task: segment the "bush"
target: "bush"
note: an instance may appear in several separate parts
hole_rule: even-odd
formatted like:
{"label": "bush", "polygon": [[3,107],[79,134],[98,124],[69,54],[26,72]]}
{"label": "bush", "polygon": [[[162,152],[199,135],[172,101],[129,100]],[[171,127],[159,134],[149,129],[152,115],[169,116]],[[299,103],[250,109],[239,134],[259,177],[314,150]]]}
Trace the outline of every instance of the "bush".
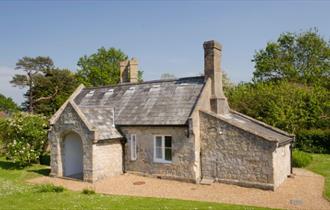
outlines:
{"label": "bush", "polygon": [[294,150],[292,154],[292,163],[293,167],[297,167],[300,168],[305,167],[311,163],[312,159],[313,159],[311,155],[302,151],[296,150]]}
{"label": "bush", "polygon": [[3,142],[5,146],[5,151],[7,158],[19,163],[20,166],[26,166],[38,161],[39,157],[42,153],[44,148],[47,141],[47,130],[48,124],[46,118],[40,115],[36,115],[20,112],[10,117],[5,119],[0,125],[0,129],[2,132],[2,136]]}
{"label": "bush", "polygon": [[288,132],[297,134],[297,131],[302,129],[319,128],[327,128],[330,126],[329,122],[330,112],[329,114],[330,106],[329,100],[330,94],[326,88],[312,87],[299,84],[291,83],[284,81],[273,82],[253,84],[249,83],[242,83],[226,92],[231,108],[238,111]]}
{"label": "bush", "polygon": [[296,140],[294,144],[294,147],[300,150],[311,153],[326,153],[330,154],[330,129],[324,129],[326,130],[318,129],[312,129],[310,130],[300,130],[298,133],[297,131]]}
{"label": "bush", "polygon": [[44,185],[40,185],[37,187],[37,191],[42,193],[47,192],[55,192],[57,193],[62,192],[66,189],[62,186],[56,186],[52,184],[42,184]]}
{"label": "bush", "polygon": [[46,153],[44,154],[39,157],[40,164],[44,165],[48,165],[49,167],[50,163],[50,154],[48,153]]}
{"label": "bush", "polygon": [[96,193],[95,192],[93,189],[89,189],[85,188],[86,189],[83,189],[82,193],[87,195],[91,195]]}

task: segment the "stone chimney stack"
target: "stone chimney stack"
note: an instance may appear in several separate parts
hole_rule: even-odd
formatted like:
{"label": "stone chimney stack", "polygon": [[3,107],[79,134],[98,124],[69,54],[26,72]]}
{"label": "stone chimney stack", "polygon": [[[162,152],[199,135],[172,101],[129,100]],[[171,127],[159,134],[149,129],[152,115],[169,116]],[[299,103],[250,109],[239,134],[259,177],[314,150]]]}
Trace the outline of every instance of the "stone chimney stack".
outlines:
{"label": "stone chimney stack", "polygon": [[212,40],[211,41],[207,41],[203,43],[204,51],[204,70],[205,78],[211,78],[211,97],[210,101],[211,107],[211,111],[212,111],[218,114],[225,114],[229,112],[229,107],[225,96],[223,91],[222,80],[221,62],[222,48],[221,44],[216,41]]}
{"label": "stone chimney stack", "polygon": [[132,58],[129,62],[129,72],[130,78],[129,76],[130,82],[131,83],[137,83],[138,81],[138,62],[136,58]]}
{"label": "stone chimney stack", "polygon": [[120,62],[120,83],[123,83],[128,82],[128,60],[127,60]]}
{"label": "stone chimney stack", "polygon": [[131,60],[128,60],[120,62],[120,83],[126,83],[128,82],[133,83],[137,83],[138,81],[138,62],[136,58],[132,58]]}

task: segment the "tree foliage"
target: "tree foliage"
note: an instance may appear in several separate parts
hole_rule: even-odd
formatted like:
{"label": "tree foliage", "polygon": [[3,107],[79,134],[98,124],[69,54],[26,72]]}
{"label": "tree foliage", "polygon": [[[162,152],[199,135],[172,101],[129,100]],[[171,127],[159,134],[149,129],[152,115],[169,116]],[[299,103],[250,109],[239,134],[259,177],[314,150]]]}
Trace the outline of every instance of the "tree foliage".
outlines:
{"label": "tree foliage", "polygon": [[42,153],[47,141],[47,119],[40,115],[35,115],[27,113],[19,112],[13,115],[9,118],[2,120],[0,124],[1,133],[7,157],[17,162],[22,166],[25,166],[37,161]]}
{"label": "tree foliage", "polygon": [[0,112],[10,113],[18,111],[20,109],[14,101],[9,97],[3,96],[5,95],[0,94]]}
{"label": "tree foliage", "polygon": [[241,84],[229,90],[227,93],[231,108],[260,120],[291,133],[295,133],[302,129],[325,128],[330,126],[329,118],[330,120],[330,104],[329,100],[330,94],[325,88],[319,87],[308,87],[310,86],[284,81],[278,81],[276,82],[272,82],[252,84],[252,83]]}
{"label": "tree foliage", "polygon": [[80,58],[77,64],[79,68],[77,74],[79,81],[83,83],[88,86],[100,86],[112,84],[117,84],[120,80],[120,72],[119,63],[122,61],[127,60],[128,57],[121,50],[113,48],[107,49],[103,47],[99,49],[98,48],[97,52],[89,56],[84,56]]}
{"label": "tree foliage", "polygon": [[[111,48],[107,49],[102,47],[97,50],[97,52],[89,56],[84,56],[79,59],[78,64],[78,69],[77,74],[79,81],[87,86],[95,86],[114,85],[120,83],[120,70],[119,63],[128,59],[127,55],[119,49]],[[138,80],[142,81],[143,72],[139,70],[138,75]]]}
{"label": "tree foliage", "polygon": [[228,88],[227,93],[231,108],[251,116],[288,132],[296,134],[297,139],[294,146],[308,152],[329,152],[329,146],[330,108],[330,42],[325,40],[318,34],[317,30],[309,30],[300,34],[288,33],[281,34],[276,42],[269,42],[263,50],[257,51],[252,61],[255,62],[255,70],[253,79],[253,83],[242,83],[232,88]]}
{"label": "tree foliage", "polygon": [[45,57],[39,56],[34,58],[28,57],[24,57],[16,63],[16,69],[24,70],[25,74],[16,74],[12,79],[11,83],[19,87],[28,87],[27,91],[24,96],[28,99],[23,103],[23,108],[31,113],[35,113],[42,114],[48,116],[52,115],[64,102],[72,93],[78,85],[78,81],[75,75],[71,72],[69,70],[56,68],[53,61],[50,57]]}
{"label": "tree foliage", "polygon": [[49,70],[54,68],[54,64],[52,60],[48,57],[45,57],[39,56],[34,58],[30,57],[24,57],[17,62],[16,64],[16,68],[15,69],[24,71],[26,73],[24,74],[16,74],[13,78],[11,82],[14,86],[17,86],[22,88],[27,87],[28,87],[28,93],[30,94],[26,95],[29,103],[28,110],[28,111],[32,113],[33,111],[33,105],[35,98],[33,94],[33,91],[31,91],[34,86],[35,82],[35,78],[41,74],[45,73]]}
{"label": "tree foliage", "polygon": [[330,72],[330,42],[321,37],[317,30],[311,30],[301,33],[282,33],[276,42],[269,42],[265,48],[257,52],[256,53],[252,61],[255,62],[255,70],[253,79],[255,82],[285,79],[289,81],[310,84],[326,85],[330,88],[329,80]]}
{"label": "tree foliage", "polygon": [[[34,113],[41,114],[46,116],[50,116],[55,113],[73,92],[77,87],[79,83],[74,73],[69,70],[65,69],[59,69],[55,68],[57,69],[52,69],[48,70],[45,74],[39,75],[35,77],[34,86],[31,90],[34,97],[35,98],[33,108],[34,106]],[[29,101],[26,101],[23,105],[28,108],[29,105]],[[26,94],[27,95],[29,94],[29,90]]]}

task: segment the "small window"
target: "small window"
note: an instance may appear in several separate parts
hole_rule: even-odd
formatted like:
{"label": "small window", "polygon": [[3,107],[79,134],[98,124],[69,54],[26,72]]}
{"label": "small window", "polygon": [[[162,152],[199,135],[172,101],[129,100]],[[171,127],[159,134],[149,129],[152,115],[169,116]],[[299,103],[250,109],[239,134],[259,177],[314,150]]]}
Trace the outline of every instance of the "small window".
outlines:
{"label": "small window", "polygon": [[137,158],[137,147],[136,136],[135,134],[131,134],[130,142],[131,150],[131,160],[136,160]]}
{"label": "small window", "polygon": [[172,137],[170,136],[162,136],[158,135],[160,136],[155,136],[154,141],[154,161],[157,162],[170,163],[172,160]]}

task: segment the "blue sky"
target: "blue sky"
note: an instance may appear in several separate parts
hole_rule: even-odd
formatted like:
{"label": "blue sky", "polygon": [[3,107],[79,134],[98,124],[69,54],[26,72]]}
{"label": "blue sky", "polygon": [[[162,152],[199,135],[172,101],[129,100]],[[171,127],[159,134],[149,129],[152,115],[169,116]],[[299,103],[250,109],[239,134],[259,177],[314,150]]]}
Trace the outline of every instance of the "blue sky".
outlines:
{"label": "blue sky", "polygon": [[11,97],[18,103],[23,101],[23,90],[10,86],[9,81],[13,74],[18,72],[14,70],[16,61],[23,56],[50,56],[57,66],[76,70],[79,57],[93,53],[102,46],[120,48],[130,57],[138,57],[140,69],[144,71],[144,80],[159,79],[162,73],[172,73],[178,77],[199,75],[203,70],[203,54],[202,43],[206,40],[215,39],[223,44],[223,67],[233,82],[247,81],[251,80],[254,67],[251,61],[256,50],[263,48],[268,41],[275,40],[284,31],[299,32],[316,26],[327,41],[330,37],[330,1],[76,1],[12,1],[0,1],[0,93]]}

